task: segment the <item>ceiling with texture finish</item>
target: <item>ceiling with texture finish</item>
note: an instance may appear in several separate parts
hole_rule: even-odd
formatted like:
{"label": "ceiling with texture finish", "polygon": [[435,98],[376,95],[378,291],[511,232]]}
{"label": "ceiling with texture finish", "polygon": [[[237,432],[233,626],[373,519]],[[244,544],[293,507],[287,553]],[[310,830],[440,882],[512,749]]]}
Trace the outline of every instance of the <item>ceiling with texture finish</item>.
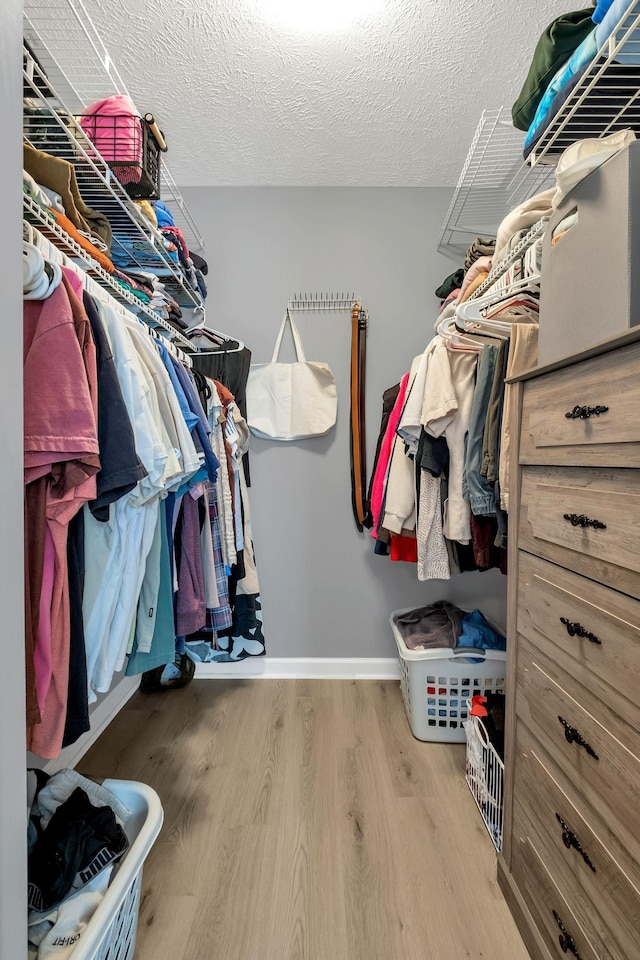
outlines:
{"label": "ceiling with texture finish", "polygon": [[168,137],[172,174],[182,185],[350,185],[446,186],[455,184],[482,109],[510,105],[518,92],[541,30],[559,13],[577,7],[568,0],[380,0],[371,18],[362,17],[341,30],[321,32],[288,25],[269,13],[275,0],[84,0],[140,110],[153,112]]}

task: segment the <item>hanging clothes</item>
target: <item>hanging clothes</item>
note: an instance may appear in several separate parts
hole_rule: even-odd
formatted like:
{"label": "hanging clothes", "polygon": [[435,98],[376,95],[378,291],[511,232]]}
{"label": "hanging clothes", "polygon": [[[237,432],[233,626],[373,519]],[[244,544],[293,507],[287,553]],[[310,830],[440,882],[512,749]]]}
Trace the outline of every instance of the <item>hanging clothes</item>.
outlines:
{"label": "hanging clothes", "polygon": [[477,238],[467,252],[464,268],[448,277],[438,294],[451,293],[450,286],[465,275],[458,297],[436,318],[436,335],[416,358],[401,383],[391,412],[383,404],[383,423],[370,490],[377,554],[388,554],[390,543],[392,559],[415,562],[418,580],[447,579],[463,572],[496,568],[506,574],[507,516],[509,500],[509,430],[512,389],[504,380],[536,363],[539,310],[539,239],[500,274],[499,279],[471,303],[474,285],[489,275],[493,263],[522,242],[521,226],[549,201],[549,191],[507,215],[500,226],[498,245],[490,238]]}
{"label": "hanging clothes", "polygon": [[230,390],[220,381],[207,378],[209,405],[208,416],[211,433],[211,444],[221,463],[217,485],[209,487],[211,525],[215,573],[219,604],[216,608],[207,610],[207,627],[187,637],[187,649],[193,657],[206,662],[239,660],[265,654],[260,593],[252,536],[248,486],[243,464],[247,454],[250,434],[246,421]]}
{"label": "hanging clothes", "polygon": [[[39,245],[25,244],[24,378],[25,382],[25,599],[28,747],[48,759],[90,729],[89,706],[124,667],[128,675],[171,667],[186,635],[210,626],[209,647],[218,650],[218,631],[228,631],[222,645],[228,660],[264,654],[258,584],[251,533],[248,493],[243,470],[250,433],[232,394],[221,384],[213,385],[211,410],[203,408],[198,387],[187,366],[140,323],[30,228]],[[225,505],[227,568],[223,559],[217,491]]]}
{"label": "hanging clothes", "polygon": [[[25,449],[25,480],[30,483],[42,476],[48,476],[44,504],[49,550],[41,555],[51,581],[50,605],[45,609],[40,605],[38,631],[34,648],[45,645],[40,662],[50,663],[51,672],[42,689],[43,701],[40,705],[41,722],[29,729],[29,747],[45,756],[56,756],[62,742],[66,715],[69,666],[69,592],[67,576],[67,526],[85,502],[96,497],[95,477],[100,467],[96,417],[96,359],[88,319],[68,284],[60,284],[45,301],[25,300],[24,315]],[[45,572],[34,572],[36,582]]]}

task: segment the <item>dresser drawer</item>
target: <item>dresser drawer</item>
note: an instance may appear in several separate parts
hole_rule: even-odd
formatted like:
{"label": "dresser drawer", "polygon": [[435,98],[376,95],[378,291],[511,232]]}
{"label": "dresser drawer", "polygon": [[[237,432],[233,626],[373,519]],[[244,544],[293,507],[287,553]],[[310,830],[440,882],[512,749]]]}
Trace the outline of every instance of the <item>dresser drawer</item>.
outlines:
{"label": "dresser drawer", "polygon": [[539,558],[521,551],[519,558],[517,623],[519,632],[527,637],[535,646],[595,694],[639,733],[640,726],[640,602]]}
{"label": "dresser drawer", "polygon": [[517,885],[538,929],[554,960],[575,960],[576,955],[582,960],[602,960],[594,951],[592,946],[551,877],[529,838],[514,835],[512,872]]}
{"label": "dresser drawer", "polygon": [[640,957],[640,893],[633,884],[638,875],[638,868],[632,863],[633,876],[627,876],[545,767],[543,752],[520,724],[515,773],[515,788],[518,803],[514,808],[514,833],[516,837],[529,837],[599,956],[608,960],[628,960],[632,957]]}
{"label": "dresser drawer", "polygon": [[522,549],[553,561],[636,597],[640,597],[640,470],[604,470],[531,466],[523,468],[519,533],[519,544]]}
{"label": "dresser drawer", "polygon": [[[521,463],[593,466],[640,467],[640,377],[640,343],[526,382],[524,390],[520,456]],[[606,411],[582,419],[580,415],[567,417],[578,406],[584,416],[584,408],[608,407]]]}
{"label": "dresser drawer", "polygon": [[599,710],[601,722],[580,705],[589,703],[589,709],[594,710],[593,699],[588,691],[558,669],[551,670],[524,638],[519,636],[517,673],[516,712],[560,771],[562,782],[566,781],[590,823],[609,822],[632,858],[640,862],[640,805],[638,801],[638,785],[640,781],[640,761],[621,741],[621,728],[626,732],[629,728],[603,707]]}

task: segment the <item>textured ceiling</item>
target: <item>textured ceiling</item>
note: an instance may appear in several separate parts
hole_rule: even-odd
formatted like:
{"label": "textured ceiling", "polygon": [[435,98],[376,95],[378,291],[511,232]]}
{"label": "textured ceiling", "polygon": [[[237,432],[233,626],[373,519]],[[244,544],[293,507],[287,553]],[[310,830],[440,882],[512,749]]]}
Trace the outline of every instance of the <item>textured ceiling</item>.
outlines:
{"label": "textured ceiling", "polygon": [[[320,32],[285,23],[271,12],[277,0],[84,0],[140,110],[154,112],[169,140],[171,171],[178,182],[185,185],[454,185],[482,110],[510,104],[519,89],[540,32],[553,17],[576,6],[567,0],[379,0],[372,18],[360,18],[340,30]],[[302,9],[314,0],[296,0]],[[335,10],[336,0],[324,0]]]}

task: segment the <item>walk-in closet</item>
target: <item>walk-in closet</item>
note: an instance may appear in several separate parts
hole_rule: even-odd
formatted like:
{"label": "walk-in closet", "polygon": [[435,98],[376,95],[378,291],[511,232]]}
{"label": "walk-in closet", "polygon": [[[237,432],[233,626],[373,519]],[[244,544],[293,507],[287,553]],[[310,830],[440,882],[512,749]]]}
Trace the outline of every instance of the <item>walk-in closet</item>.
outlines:
{"label": "walk-in closet", "polygon": [[113,0],[8,0],[0,13],[3,344],[0,353],[1,427],[0,960],[640,960],[640,478],[640,145],[640,0],[593,0],[576,10],[565,0],[423,4],[413,0],[198,0],[191,4]]}

